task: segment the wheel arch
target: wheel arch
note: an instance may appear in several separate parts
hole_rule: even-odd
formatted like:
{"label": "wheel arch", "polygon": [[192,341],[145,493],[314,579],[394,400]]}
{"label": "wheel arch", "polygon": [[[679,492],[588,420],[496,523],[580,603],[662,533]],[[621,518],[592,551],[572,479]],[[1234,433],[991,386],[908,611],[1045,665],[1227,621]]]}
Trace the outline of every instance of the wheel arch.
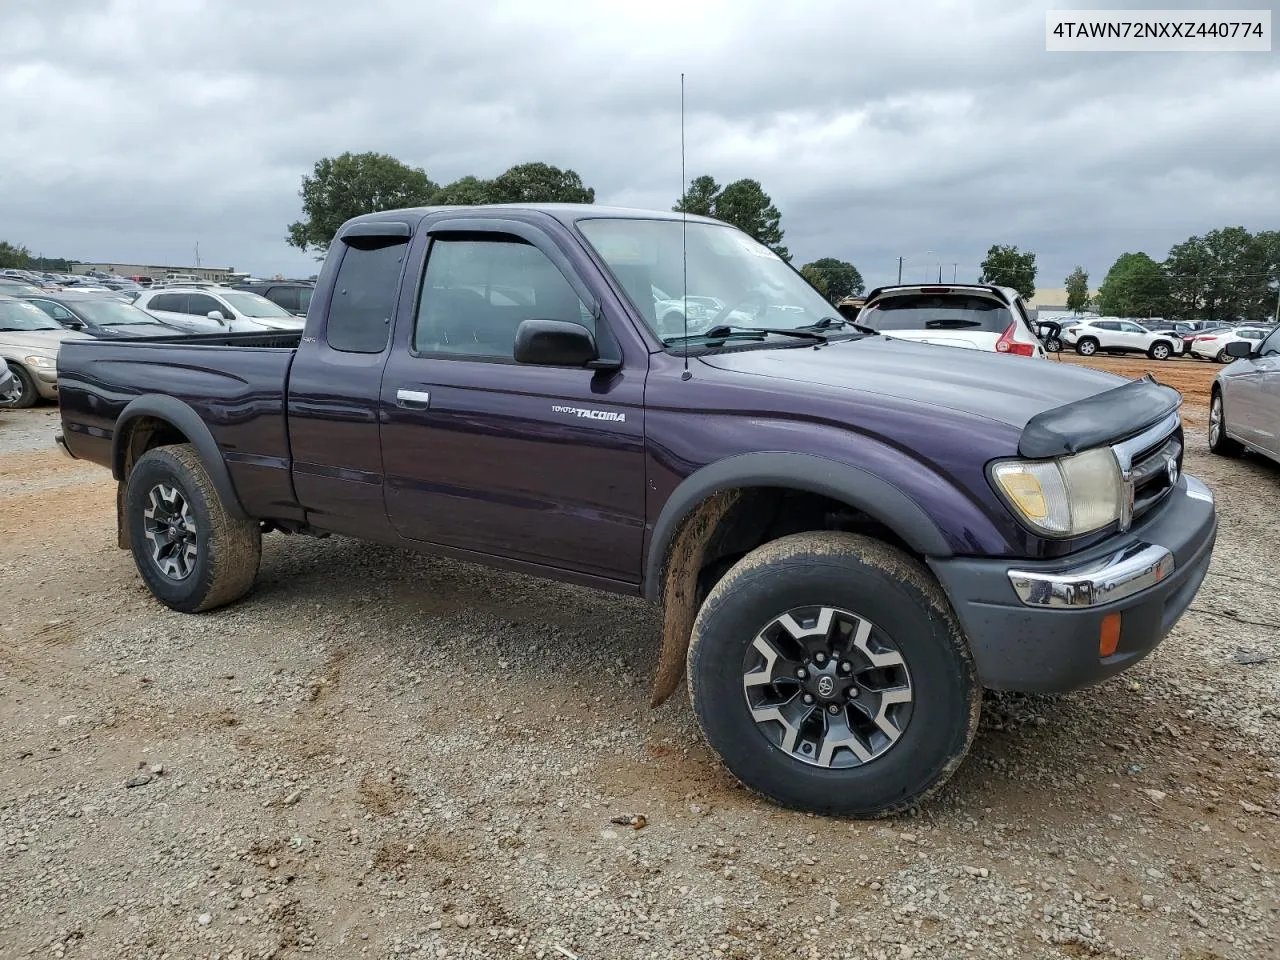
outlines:
{"label": "wheel arch", "polygon": [[147,451],[156,447],[189,442],[196,450],[229,514],[239,519],[247,518],[221,452],[209,428],[192,407],[177,398],[161,395],[145,395],[136,398],[128,404],[117,419],[112,438],[112,475],[122,487],[126,483],[134,462]]}
{"label": "wheel arch", "polygon": [[703,596],[731,563],[760,544],[800,530],[841,529],[827,525],[832,511],[842,511],[849,523],[866,525],[867,532],[920,557],[952,555],[948,541],[923,509],[898,487],[861,468],[811,455],[791,453],[750,453],[727,458],[704,467],[685,479],[670,495],[654,526],[645,563],[644,596],[663,604],[663,640],[650,700],[656,707],[680,685],[694,619]]}

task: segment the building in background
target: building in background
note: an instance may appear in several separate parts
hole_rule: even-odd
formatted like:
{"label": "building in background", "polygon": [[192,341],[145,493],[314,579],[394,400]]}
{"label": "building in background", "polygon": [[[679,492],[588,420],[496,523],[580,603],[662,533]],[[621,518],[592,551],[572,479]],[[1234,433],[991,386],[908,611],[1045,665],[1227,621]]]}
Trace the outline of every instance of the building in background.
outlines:
{"label": "building in background", "polygon": [[71,271],[76,274],[103,273],[123,277],[147,277],[154,281],[158,281],[173,277],[184,279],[194,278],[215,283],[230,283],[249,276],[244,272],[238,272],[232,267],[210,267],[130,264],[116,263],[90,263],[72,262]]}
{"label": "building in background", "polygon": [[[1060,312],[1064,313],[1069,312],[1067,305],[1067,292],[1065,288],[1037,288],[1034,295],[1027,305],[1042,312]],[[1098,294],[1098,290],[1089,290],[1089,300],[1095,300]]]}

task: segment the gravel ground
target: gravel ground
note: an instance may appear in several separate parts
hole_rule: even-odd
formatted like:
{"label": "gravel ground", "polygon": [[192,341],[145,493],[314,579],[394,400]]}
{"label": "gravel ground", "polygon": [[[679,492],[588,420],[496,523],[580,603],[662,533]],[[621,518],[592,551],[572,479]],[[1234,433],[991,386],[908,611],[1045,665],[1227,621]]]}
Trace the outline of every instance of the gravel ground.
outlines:
{"label": "gravel ground", "polygon": [[[1260,461],[1211,459],[1202,440],[1203,410],[1190,407],[1188,467],[1217,491],[1222,525],[1212,572],[1195,604],[1156,656],[1099,688],[1060,697],[989,696],[973,753],[949,786],[922,810],[889,822],[843,822],[784,812],[742,791],[701,742],[683,696],[652,712],[646,687],[656,659],[659,620],[645,603],[343,539],[267,538],[257,591],[234,607],[196,618],[172,613],[149,599],[126,553],[114,549],[113,488],[107,474],[49,452],[57,417],[41,409],[0,414],[0,957],[205,958],[329,957],[810,958],[1012,957],[1255,958],[1280,955],[1280,718],[1280,616],[1271,575],[1280,559],[1279,469]],[[612,820],[643,815],[642,830]]]}

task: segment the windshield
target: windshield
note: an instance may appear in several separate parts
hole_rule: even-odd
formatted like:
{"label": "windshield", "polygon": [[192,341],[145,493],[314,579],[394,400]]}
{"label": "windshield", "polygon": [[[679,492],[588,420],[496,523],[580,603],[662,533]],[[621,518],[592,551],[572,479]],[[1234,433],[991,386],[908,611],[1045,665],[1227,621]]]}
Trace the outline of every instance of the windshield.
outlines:
{"label": "windshield", "polygon": [[2,301],[0,305],[0,331],[36,331],[47,330],[60,331],[64,329],[58,323],[34,305],[20,301]]}
{"label": "windshield", "polygon": [[100,300],[91,300],[77,301],[74,305],[75,311],[91,324],[106,326],[119,326],[143,324],[159,325],[163,322],[133,305],[111,298],[104,298]]}
{"label": "windshield", "polygon": [[293,315],[273,302],[257,294],[250,292],[237,292],[220,294],[225,301],[230,304],[242,315],[255,318],[289,318]]}
{"label": "windshield", "polygon": [[989,298],[963,295],[920,295],[894,296],[866,307],[858,316],[858,322],[879,331],[938,330],[966,330],[1002,334],[1013,321],[1010,311],[998,302]]}
{"label": "windshield", "polygon": [[[700,223],[687,223],[688,333],[696,335],[724,323],[771,329],[793,329],[814,324],[835,312],[831,305],[777,255],[733,227]],[[662,339],[684,334],[682,233],[685,226],[680,220],[619,219],[580,219],[579,229],[606,263],[650,328]]]}

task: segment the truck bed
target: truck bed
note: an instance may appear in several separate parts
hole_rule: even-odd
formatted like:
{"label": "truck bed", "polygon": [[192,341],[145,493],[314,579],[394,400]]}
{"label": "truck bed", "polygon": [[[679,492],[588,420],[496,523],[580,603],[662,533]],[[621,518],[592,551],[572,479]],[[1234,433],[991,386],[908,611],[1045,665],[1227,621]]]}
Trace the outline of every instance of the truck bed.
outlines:
{"label": "truck bed", "polygon": [[131,403],[155,405],[178,402],[190,407],[207,426],[225,460],[233,482],[245,502],[259,504],[268,516],[275,505],[287,517],[294,508],[285,400],[289,371],[302,333],[292,332],[276,334],[236,333],[139,338],[126,340],[83,339],[67,340],[59,351],[58,370],[65,443],[71,455],[113,467],[113,439],[117,421]]}

